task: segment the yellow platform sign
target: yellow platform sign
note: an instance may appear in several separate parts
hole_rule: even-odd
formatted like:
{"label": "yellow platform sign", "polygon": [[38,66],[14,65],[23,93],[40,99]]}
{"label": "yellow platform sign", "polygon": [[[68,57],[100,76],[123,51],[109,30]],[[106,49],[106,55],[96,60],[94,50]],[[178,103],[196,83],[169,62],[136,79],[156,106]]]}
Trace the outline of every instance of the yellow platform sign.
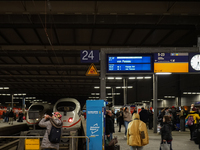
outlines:
{"label": "yellow platform sign", "polygon": [[86,74],[86,76],[99,76],[99,73],[98,73],[96,68],[94,64],[92,63],[89,68]]}
{"label": "yellow platform sign", "polygon": [[25,150],[40,150],[40,139],[25,139]]}
{"label": "yellow platform sign", "polygon": [[188,71],[188,63],[154,63],[154,70],[155,74],[157,72],[164,72],[179,73],[187,73]]}

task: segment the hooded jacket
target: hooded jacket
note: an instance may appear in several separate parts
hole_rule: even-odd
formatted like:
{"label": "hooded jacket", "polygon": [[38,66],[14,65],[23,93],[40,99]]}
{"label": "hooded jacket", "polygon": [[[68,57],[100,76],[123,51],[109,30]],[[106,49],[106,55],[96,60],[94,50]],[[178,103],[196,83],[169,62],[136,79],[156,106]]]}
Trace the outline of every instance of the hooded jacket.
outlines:
{"label": "hooded jacket", "polygon": [[[128,125],[127,134],[127,144],[130,146],[143,146],[148,144],[149,143],[149,139],[146,125],[143,121],[140,120],[140,118],[139,114],[135,113],[134,113],[132,118],[133,122],[132,120]],[[144,137],[142,139],[141,133],[143,133]]]}
{"label": "hooded jacket", "polygon": [[172,129],[172,125],[173,127],[172,122],[164,122],[162,128],[160,129],[161,133],[161,138],[163,142],[163,140],[170,141],[172,140],[172,133],[171,135]]}
{"label": "hooded jacket", "polygon": [[59,150],[59,143],[51,143],[49,140],[48,136],[50,133],[52,126],[52,125],[56,127],[57,128],[62,128],[63,123],[62,122],[62,121],[56,118],[57,119],[52,119],[52,118],[49,120],[48,121],[44,118],[39,122],[39,126],[42,127],[48,128],[47,129],[44,135],[41,146],[41,149],[49,148],[53,148]]}

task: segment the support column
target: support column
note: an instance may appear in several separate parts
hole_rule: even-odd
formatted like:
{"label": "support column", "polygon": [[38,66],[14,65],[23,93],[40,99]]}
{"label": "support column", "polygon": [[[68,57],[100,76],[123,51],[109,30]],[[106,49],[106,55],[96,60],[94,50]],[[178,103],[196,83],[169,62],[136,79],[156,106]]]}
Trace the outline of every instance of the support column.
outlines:
{"label": "support column", "polygon": [[154,111],[153,120],[153,133],[157,133],[157,75],[155,74],[153,74],[153,107]]}
{"label": "support column", "polygon": [[124,99],[124,105],[128,104],[127,103],[127,87],[126,78],[124,78],[123,81],[123,87],[124,91],[123,89]]}
{"label": "support column", "polygon": [[101,50],[100,55],[100,60],[101,58],[100,65],[100,98],[101,100],[105,100],[106,98],[106,60],[105,51]]}
{"label": "support column", "polygon": [[25,115],[25,96],[23,96],[22,103],[22,111]]}
{"label": "support column", "polygon": [[11,94],[11,107],[13,110],[13,94]]}
{"label": "support column", "polygon": [[200,35],[197,39],[197,46],[199,49],[199,53],[200,51]]}
{"label": "support column", "polygon": [[114,92],[115,94],[115,90],[112,86],[112,103],[114,108],[115,102],[115,97]]}

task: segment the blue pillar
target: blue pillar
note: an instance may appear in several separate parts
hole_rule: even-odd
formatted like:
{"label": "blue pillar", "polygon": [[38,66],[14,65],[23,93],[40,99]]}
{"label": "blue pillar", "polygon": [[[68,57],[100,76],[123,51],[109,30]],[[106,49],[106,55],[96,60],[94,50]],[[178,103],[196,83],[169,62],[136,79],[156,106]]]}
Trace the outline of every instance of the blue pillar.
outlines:
{"label": "blue pillar", "polygon": [[89,145],[89,150],[104,150],[105,148],[105,128],[105,120],[104,122],[105,116],[105,106],[106,108],[105,101],[103,100],[87,100],[86,103],[86,113],[87,117],[86,121],[87,135],[88,136],[90,140]]}

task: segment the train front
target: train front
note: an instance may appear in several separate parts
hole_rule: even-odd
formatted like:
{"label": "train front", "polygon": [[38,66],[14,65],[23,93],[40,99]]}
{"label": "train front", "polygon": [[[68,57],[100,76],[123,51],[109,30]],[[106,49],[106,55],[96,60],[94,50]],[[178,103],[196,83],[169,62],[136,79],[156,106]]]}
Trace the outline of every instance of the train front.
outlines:
{"label": "train front", "polygon": [[63,125],[63,135],[70,135],[70,132],[73,131],[77,131],[81,126],[81,120],[80,116],[81,116],[80,108],[80,104],[76,99],[70,98],[65,98],[58,100],[56,104],[54,106],[54,112],[58,112],[61,113],[62,117]]}

